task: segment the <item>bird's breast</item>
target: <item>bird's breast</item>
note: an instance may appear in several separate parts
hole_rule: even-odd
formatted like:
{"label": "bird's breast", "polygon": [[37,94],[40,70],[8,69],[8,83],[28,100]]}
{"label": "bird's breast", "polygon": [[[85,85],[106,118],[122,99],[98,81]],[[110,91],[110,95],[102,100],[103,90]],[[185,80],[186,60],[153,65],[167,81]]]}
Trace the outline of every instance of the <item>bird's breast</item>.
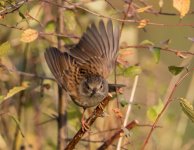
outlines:
{"label": "bird's breast", "polygon": [[103,96],[95,96],[95,95],[91,97],[84,96],[80,96],[78,97],[80,98],[71,96],[72,99],[74,103],[75,103],[81,107],[85,107],[86,108],[95,106],[99,104],[106,96],[107,95]]}

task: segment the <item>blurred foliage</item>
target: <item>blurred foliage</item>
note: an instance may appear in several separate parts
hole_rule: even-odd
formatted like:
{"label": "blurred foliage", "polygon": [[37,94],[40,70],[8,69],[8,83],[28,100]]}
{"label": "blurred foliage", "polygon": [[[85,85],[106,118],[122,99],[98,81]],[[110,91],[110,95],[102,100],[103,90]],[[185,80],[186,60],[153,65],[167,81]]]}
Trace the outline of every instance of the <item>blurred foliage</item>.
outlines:
{"label": "blurred foliage", "polygon": [[[64,8],[64,33],[60,35],[56,33],[56,12],[58,8],[55,1],[44,2],[44,0],[39,1],[35,0],[28,1],[22,0],[0,0],[0,113],[0,150],[7,150],[12,149],[15,140],[16,149],[39,149],[52,150],[57,148],[57,114],[58,100],[57,85],[55,81],[47,77],[53,77],[46,64],[43,53],[46,47],[51,46],[57,46],[57,35],[63,38],[64,51],[65,47],[77,43],[88,25],[92,22],[98,23],[100,19],[107,21],[107,17],[122,19],[128,8],[128,1],[109,0],[105,1],[101,0],[68,0],[75,4],[64,3],[67,9]],[[164,101],[170,81],[182,73],[184,68],[194,68],[194,63],[193,59],[188,66],[178,66],[181,62],[192,57],[180,51],[188,51],[193,49],[193,17],[194,1],[171,0],[171,2],[163,0],[150,0],[144,1],[138,0],[132,2],[131,6],[127,14],[126,19],[131,21],[125,23],[121,36],[120,46],[121,48],[118,55],[117,76],[117,82],[126,85],[120,92],[109,104],[105,110],[108,114],[103,118],[99,118],[91,128],[92,133],[88,133],[84,136],[84,140],[79,142],[76,149],[96,149],[107,139],[114,135],[116,128],[120,129],[129,104],[132,108],[129,118],[129,122],[133,120],[138,120],[141,125],[129,131],[123,127],[124,132],[127,136],[124,140],[124,148],[129,149],[139,149],[143,146],[143,141],[150,130],[150,126],[159,114],[165,103]],[[181,109],[178,100],[174,100],[166,110],[158,124],[160,127],[155,129],[146,149],[153,149],[190,150],[194,149],[194,144],[193,123],[187,119],[185,115],[181,116],[183,111],[193,122],[193,108],[191,104],[194,99],[194,90],[193,74],[191,73],[181,84],[176,90],[174,97],[186,97],[181,102]],[[82,109],[69,100],[67,109],[68,119],[68,135],[70,141],[80,127],[80,122]],[[132,88],[134,76],[140,76],[135,95],[134,102],[130,103],[128,102]],[[114,83],[114,73],[108,79],[110,83]],[[86,118],[92,113],[92,108],[86,112]],[[168,48],[178,51],[179,53],[163,50]],[[20,130],[17,139],[15,133],[18,126]],[[121,25],[121,21],[113,19],[114,23]],[[122,107],[117,108],[117,104],[116,97],[119,99],[119,103]],[[109,149],[115,149],[116,141]],[[182,5],[178,4],[182,1]],[[117,113],[113,112],[117,109]],[[22,83],[29,83],[28,85]],[[82,7],[86,9],[78,8]]]}

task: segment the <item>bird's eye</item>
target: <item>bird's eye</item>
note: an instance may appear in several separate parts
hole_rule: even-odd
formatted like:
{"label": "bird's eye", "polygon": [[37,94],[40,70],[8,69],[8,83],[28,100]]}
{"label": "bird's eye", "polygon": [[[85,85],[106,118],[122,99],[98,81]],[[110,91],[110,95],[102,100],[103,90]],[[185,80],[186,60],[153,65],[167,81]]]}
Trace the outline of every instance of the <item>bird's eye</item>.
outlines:
{"label": "bird's eye", "polygon": [[102,89],[103,88],[103,84],[101,84],[100,88]]}

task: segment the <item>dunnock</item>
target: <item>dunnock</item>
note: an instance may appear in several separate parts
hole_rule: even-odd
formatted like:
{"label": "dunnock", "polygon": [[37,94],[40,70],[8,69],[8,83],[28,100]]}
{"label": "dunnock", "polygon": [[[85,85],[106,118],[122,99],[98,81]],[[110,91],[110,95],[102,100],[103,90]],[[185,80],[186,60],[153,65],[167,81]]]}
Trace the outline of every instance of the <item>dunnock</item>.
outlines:
{"label": "dunnock", "polygon": [[109,85],[106,79],[115,66],[119,43],[119,31],[117,26],[114,30],[112,22],[109,20],[106,27],[103,21],[99,21],[99,26],[98,30],[94,23],[89,27],[88,27],[86,31],[81,38],[78,44],[73,47],[67,52],[61,53],[57,48],[51,47],[46,49],[45,55],[46,61],[51,71],[55,77],[59,85],[67,91],[74,102],[78,105],[84,108],[84,110],[89,107],[95,106],[101,102],[107,95],[109,90]]}

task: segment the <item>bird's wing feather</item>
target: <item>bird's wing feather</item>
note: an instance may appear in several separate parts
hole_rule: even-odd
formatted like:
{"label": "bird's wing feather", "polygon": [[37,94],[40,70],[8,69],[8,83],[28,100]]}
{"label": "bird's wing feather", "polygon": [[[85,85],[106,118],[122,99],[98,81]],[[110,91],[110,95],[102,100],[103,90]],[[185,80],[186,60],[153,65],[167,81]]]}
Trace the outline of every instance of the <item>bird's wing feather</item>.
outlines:
{"label": "bird's wing feather", "polygon": [[119,34],[118,27],[114,30],[113,28],[112,21],[109,20],[107,26],[104,25],[103,21],[100,21],[99,26],[99,31],[97,28],[93,23],[90,28],[89,26],[86,31],[81,38],[79,42],[75,47],[70,50],[69,54],[73,57],[77,59],[82,67],[83,68],[85,68],[88,72],[92,72],[94,74],[98,74],[106,78],[109,74],[112,69],[113,69],[115,60],[116,60],[117,50],[118,52]]}
{"label": "bird's wing feather", "polygon": [[63,53],[58,50],[59,49],[52,47],[48,47],[50,48],[47,48],[44,54],[45,54],[45,58],[48,65],[51,71],[55,77],[59,85],[65,89],[73,94],[71,90],[72,89],[77,89],[73,87],[76,86],[79,81],[78,82],[79,78],[77,71],[78,73],[79,69],[79,68],[76,63],[76,60],[71,56],[66,53]]}

